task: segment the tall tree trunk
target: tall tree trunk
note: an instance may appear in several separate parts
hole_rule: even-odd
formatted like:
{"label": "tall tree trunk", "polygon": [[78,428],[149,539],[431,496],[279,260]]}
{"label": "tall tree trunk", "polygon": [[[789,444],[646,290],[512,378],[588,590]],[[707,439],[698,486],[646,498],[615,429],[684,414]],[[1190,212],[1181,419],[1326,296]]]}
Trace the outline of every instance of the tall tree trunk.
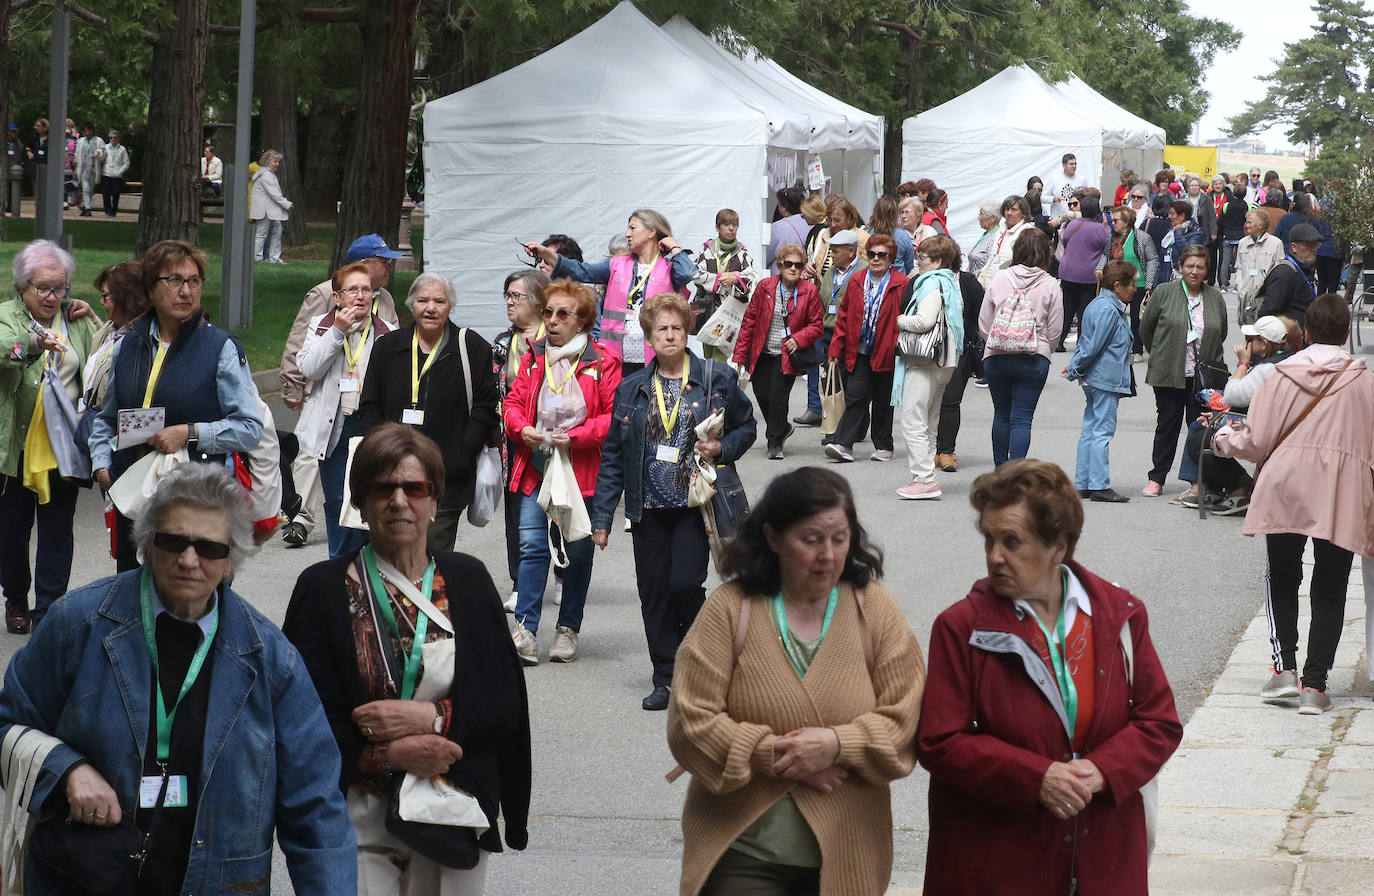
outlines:
{"label": "tall tree trunk", "polygon": [[400,211],[404,195],[404,163],[414,54],[413,35],[419,0],[381,0],[365,5],[362,22],[363,48],[357,121],[367,126],[351,128],[351,142],[344,171],[340,212],[333,255],[333,268],[343,264],[349,244],[360,235],[376,232],[393,245],[398,235]]}
{"label": "tall tree trunk", "polygon": [[199,214],[199,160],[205,98],[206,45],[208,30],[208,0],[170,0],[174,17],[170,26],[158,34],[154,47],[146,146],[142,168],[144,175],[143,200],[140,207],[139,252],[162,240],[179,239],[197,245]]}
{"label": "tall tree trunk", "polygon": [[303,169],[303,217],[309,220],[334,222],[338,214],[337,204],[340,193],[343,160],[342,153],[343,136],[348,116],[342,107],[324,98],[314,99],[306,124],[305,152],[311,163]]}
{"label": "tall tree trunk", "polygon": [[297,204],[283,226],[283,243],[288,246],[300,246],[307,242],[305,209],[301,203],[301,163],[298,134],[297,80],[294,71],[290,65],[263,72],[267,83],[261,91],[260,134],[263,147],[279,149],[285,156],[277,174],[283,194]]}

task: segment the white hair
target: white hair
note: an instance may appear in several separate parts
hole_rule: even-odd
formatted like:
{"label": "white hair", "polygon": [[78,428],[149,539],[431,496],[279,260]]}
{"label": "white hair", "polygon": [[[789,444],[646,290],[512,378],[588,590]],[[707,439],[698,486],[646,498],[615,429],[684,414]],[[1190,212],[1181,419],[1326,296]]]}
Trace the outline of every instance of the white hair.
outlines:
{"label": "white hair", "polygon": [[406,307],[413,313],[415,297],[424,286],[435,283],[442,284],[451,311],[456,308],[456,291],[451,281],[442,275],[434,272],[425,272],[418,275],[410,286],[405,303]]}
{"label": "white hair", "polygon": [[192,507],[209,512],[223,513],[228,529],[232,560],[237,565],[254,550],[249,494],[224,466],[212,463],[186,462],[177,465],[163,477],[152,497],[148,499],[134,524],[134,540],[142,557],[148,558],[153,547],[153,538],[172,510],[179,507]]}
{"label": "white hair", "polygon": [[64,269],[69,286],[74,275],[76,263],[72,255],[55,242],[48,240],[35,240],[27,245],[16,254],[12,265],[15,288],[21,290],[30,285],[37,270],[43,267],[58,266]]}

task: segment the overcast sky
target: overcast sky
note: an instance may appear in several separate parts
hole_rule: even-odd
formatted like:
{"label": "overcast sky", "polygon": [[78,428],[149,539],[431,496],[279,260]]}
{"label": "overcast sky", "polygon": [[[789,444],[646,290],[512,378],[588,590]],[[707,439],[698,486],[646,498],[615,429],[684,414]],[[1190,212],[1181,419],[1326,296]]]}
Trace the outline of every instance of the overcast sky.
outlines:
{"label": "overcast sky", "polygon": [[[1218,55],[1206,75],[1202,87],[1211,94],[1208,106],[1194,133],[1203,140],[1222,136],[1228,118],[1242,110],[1246,101],[1261,98],[1267,86],[1258,77],[1276,66],[1283,53],[1284,44],[1310,35],[1318,20],[1311,0],[1187,0],[1193,14],[1225,21],[1240,31],[1242,38],[1237,50]],[[1289,143],[1281,126],[1259,134],[1272,148]]]}

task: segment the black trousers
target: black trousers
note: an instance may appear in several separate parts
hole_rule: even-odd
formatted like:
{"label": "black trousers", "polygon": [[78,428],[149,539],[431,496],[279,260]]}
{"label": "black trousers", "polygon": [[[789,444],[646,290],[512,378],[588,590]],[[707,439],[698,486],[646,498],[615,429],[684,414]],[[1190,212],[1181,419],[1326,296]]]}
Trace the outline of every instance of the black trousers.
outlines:
{"label": "black trousers", "polygon": [[1063,317],[1062,327],[1058,343],[1055,350],[1060,351],[1065,349],[1064,340],[1075,317],[1079,317],[1079,326],[1081,331],[1081,313],[1097,294],[1098,290],[1097,284],[1066,281],[1061,281],[1062,293]]}
{"label": "black trousers", "polygon": [[875,371],[871,369],[869,356],[861,353],[856,356],[854,370],[844,372],[846,407],[832,439],[833,443],[851,450],[855,443],[864,439],[872,424],[872,443],[875,449],[894,450],[893,425],[894,408],[890,403],[895,371]]}
{"label": "black trousers", "polygon": [[772,863],[755,858],[735,849],[727,849],[708,877],[701,891],[701,896],[816,896],[819,892],[819,868],[810,868]]}
{"label": "black trousers", "polygon": [[[7,604],[17,609],[29,609],[29,586],[34,586],[33,618],[40,619],[54,601],[67,592],[73,557],[74,541],[73,525],[79,489],[75,482],[54,475],[50,477],[50,501],[44,505],[38,503],[36,494],[23,486],[21,477],[0,476],[0,584]],[[36,519],[38,532],[38,542],[33,571],[29,565],[29,544]],[[22,454],[18,465],[23,466]]]}
{"label": "black trousers", "polygon": [[1140,335],[1140,316],[1146,291],[1146,287],[1138,287],[1133,295],[1130,306],[1130,316],[1132,339],[1132,353],[1137,354],[1144,354],[1143,342]]}
{"label": "black trousers", "polygon": [[766,445],[770,449],[782,446],[788,431],[788,417],[790,394],[796,376],[783,374],[781,366],[781,356],[761,352],[750,379],[755,397],[765,422]]}
{"label": "black trousers", "polygon": [[982,349],[966,346],[958,364],[946,385],[942,395],[936,442],[936,454],[950,454],[955,453],[957,437],[961,424],[961,405],[968,379],[981,375]]}
{"label": "black trousers", "polygon": [[632,535],[637,584],[647,644],[653,669],[653,686],[671,686],[676,652],[704,602],[709,544],[699,508],[642,509],[640,521],[633,526]]}
{"label": "black trousers", "polygon": [[1156,401],[1157,421],[1153,447],[1153,465],[1148,477],[1151,481],[1164,484],[1177,453],[1179,433],[1185,422],[1195,420],[1202,412],[1202,407],[1196,396],[1195,377],[1186,377],[1185,388],[1153,387]]}
{"label": "black trousers", "polygon": [[[1208,491],[1225,494],[1233,492],[1245,482],[1248,476],[1244,468],[1235,459],[1213,455],[1208,459],[1205,468],[1199,466],[1199,481]],[[1196,464],[1200,462],[1202,450],[1211,446],[1208,427],[1198,427],[1194,429],[1190,425],[1185,439],[1184,456]]]}
{"label": "black trousers", "polygon": [[1318,295],[1337,291],[1339,284],[1340,275],[1343,265],[1342,258],[1318,256],[1316,260],[1316,274]]}
{"label": "black trousers", "polygon": [[119,202],[124,186],[124,178],[102,176],[101,183],[101,191],[103,199],[103,210],[108,217],[118,213]]}
{"label": "black trousers", "polygon": [[[1310,590],[1311,612],[1306,659],[1301,676],[1303,687],[1326,690],[1328,672],[1333,664],[1343,624],[1347,585],[1353,559],[1352,553],[1323,539],[1313,538],[1314,565]],[[1296,670],[1298,591],[1302,578],[1302,561],[1307,535],[1283,533],[1265,535],[1268,557],[1267,586],[1267,606],[1274,666],[1277,671]]]}

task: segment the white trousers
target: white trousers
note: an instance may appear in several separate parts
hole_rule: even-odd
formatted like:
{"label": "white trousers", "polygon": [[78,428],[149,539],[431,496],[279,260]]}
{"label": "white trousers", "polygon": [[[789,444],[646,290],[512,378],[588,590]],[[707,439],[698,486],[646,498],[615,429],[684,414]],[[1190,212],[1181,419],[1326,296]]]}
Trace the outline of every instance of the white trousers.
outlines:
{"label": "white trousers", "polygon": [[488,855],[479,849],[479,860],[474,868],[465,870],[448,868],[418,854],[387,832],[385,826],[386,798],[351,787],[347,796],[347,809],[357,835],[358,847],[358,896],[481,896],[484,890]]}
{"label": "white trousers", "polygon": [[255,221],[254,248],[254,262],[264,258],[264,247],[268,250],[267,258],[271,261],[280,261],[282,248],[282,221],[264,218]]}
{"label": "white trousers", "polygon": [[919,482],[935,482],[935,446],[941,401],[944,388],[952,376],[954,368],[940,367],[924,363],[907,363],[903,384],[899,426],[905,443],[912,480]]}
{"label": "white trousers", "polygon": [[322,507],[323,495],[320,476],[319,461],[303,452],[299,452],[293,462],[291,471],[295,490],[302,500],[302,508],[295,518],[305,529],[308,535],[314,529],[317,519],[323,519]]}

